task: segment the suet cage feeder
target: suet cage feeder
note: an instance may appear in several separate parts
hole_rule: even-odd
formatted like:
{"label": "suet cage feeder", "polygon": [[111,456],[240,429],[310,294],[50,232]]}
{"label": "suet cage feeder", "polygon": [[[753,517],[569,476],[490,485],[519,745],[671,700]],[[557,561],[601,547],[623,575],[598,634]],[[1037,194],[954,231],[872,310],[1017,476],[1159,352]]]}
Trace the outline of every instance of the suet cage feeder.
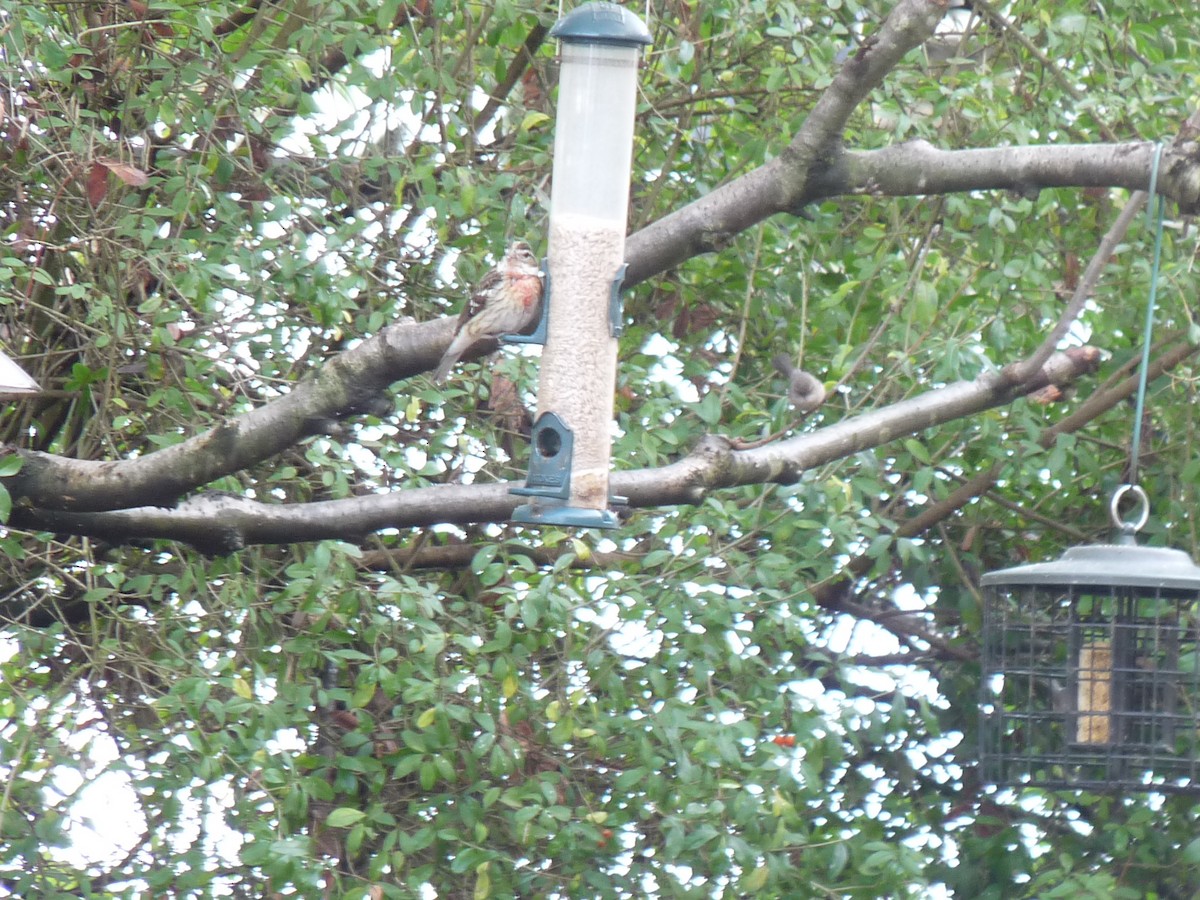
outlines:
{"label": "suet cage feeder", "polygon": [[[1071,548],[1057,561],[1022,566],[989,573],[982,578],[984,593],[980,736],[980,764],[984,780],[997,786],[1110,791],[1200,792],[1200,664],[1200,569],[1186,553],[1178,550],[1137,546],[1133,534],[1139,526],[1124,526],[1118,543]],[[1115,521],[1120,490],[1112,500]]]}
{"label": "suet cage feeder", "polygon": [[610,509],[609,470],[618,337],[622,320],[620,293],[625,267],[624,258],[640,53],[651,37],[639,17],[612,2],[589,2],[561,18],[549,33],[562,44],[555,138],[545,292],[546,336],[540,367],[538,401],[529,474],[524,487],[512,490],[530,501],[514,510],[514,522],[614,528],[618,521]]}

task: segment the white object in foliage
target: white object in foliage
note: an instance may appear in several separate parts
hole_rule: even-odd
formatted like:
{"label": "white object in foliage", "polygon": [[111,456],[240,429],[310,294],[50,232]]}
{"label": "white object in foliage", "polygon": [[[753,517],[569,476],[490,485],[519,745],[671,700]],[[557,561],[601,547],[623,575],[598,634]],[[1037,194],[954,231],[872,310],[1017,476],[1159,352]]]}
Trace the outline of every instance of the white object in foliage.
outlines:
{"label": "white object in foliage", "polygon": [[35,393],[40,392],[40,388],[36,381],[29,375],[16,363],[4,353],[0,351],[0,393]]}

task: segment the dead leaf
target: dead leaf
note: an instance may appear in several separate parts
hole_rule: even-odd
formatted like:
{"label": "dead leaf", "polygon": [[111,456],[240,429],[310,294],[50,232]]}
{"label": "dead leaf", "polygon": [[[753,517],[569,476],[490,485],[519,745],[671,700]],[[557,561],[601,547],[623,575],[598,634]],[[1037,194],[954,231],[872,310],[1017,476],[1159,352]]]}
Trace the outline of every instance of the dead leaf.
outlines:
{"label": "dead leaf", "polygon": [[543,101],[543,91],[536,72],[533,68],[529,68],[521,78],[524,90],[524,97],[526,106],[530,108],[537,108]]}
{"label": "dead leaf", "polygon": [[104,158],[96,159],[96,165],[102,166],[115,175],[123,182],[130,186],[137,187],[144,186],[148,180],[148,174],[144,171],[121,161]]}
{"label": "dead leaf", "polygon": [[340,727],[349,730],[356,729],[360,721],[355,713],[346,710],[334,709],[329,712],[331,720]]}
{"label": "dead leaf", "polygon": [[1061,388],[1053,384],[1050,384],[1030,394],[1029,397],[1030,402],[1040,405],[1050,405],[1060,400],[1064,397],[1064,393]]}
{"label": "dead leaf", "polygon": [[379,758],[384,757],[399,752],[400,746],[398,742],[392,739],[377,739],[374,743],[373,749],[374,757]]}
{"label": "dead leaf", "polygon": [[513,381],[493,370],[490,388],[490,398],[487,404],[494,414],[497,426],[510,433],[527,437],[531,434],[532,416],[522,402],[516,385]]}
{"label": "dead leaf", "polygon": [[1097,348],[1089,346],[1082,346],[1080,347],[1070,347],[1063,351],[1066,356],[1078,364],[1088,367],[1089,371],[1094,371],[1101,361],[1101,356],[1100,352]]}
{"label": "dead leaf", "polygon": [[92,165],[89,171],[87,179],[87,197],[92,207],[98,207],[107,194],[107,185],[108,169],[98,162]]}

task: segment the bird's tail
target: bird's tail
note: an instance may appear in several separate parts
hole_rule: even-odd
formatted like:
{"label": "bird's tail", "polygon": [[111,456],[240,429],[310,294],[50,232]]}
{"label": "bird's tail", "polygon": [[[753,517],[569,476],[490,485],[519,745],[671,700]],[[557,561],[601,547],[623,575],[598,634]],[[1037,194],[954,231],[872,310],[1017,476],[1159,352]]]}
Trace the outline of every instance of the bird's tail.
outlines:
{"label": "bird's tail", "polygon": [[439,364],[432,377],[434,382],[438,384],[445,382],[451,368],[457,360],[456,358],[445,357]]}
{"label": "bird's tail", "polygon": [[451,369],[458,361],[465,349],[465,346],[460,346],[459,335],[456,335],[450,346],[446,350],[433,375],[434,382],[440,384],[445,381]]}

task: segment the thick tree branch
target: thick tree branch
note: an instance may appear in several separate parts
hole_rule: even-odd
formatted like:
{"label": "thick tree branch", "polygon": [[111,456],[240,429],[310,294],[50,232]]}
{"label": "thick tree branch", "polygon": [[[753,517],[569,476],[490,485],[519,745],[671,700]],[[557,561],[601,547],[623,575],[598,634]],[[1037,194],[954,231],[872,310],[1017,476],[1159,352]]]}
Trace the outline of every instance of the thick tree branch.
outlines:
{"label": "thick tree branch", "polygon": [[[846,151],[841,148],[841,129],[850,110],[867,95],[899,57],[933,33],[939,6],[929,0],[899,3],[876,37],[845,65],[785,151],[775,159],[631,235],[627,243],[627,286],[632,286],[695,255],[718,248],[733,235],[779,213],[795,213],[810,202],[842,195],[912,196],[998,189],[1027,193],[1050,187],[1124,187],[1131,190],[1148,190],[1154,142],[1031,146],[943,151],[924,141],[914,141],[874,151]],[[1200,214],[1200,112],[1195,111],[1163,154],[1158,189],[1175,201],[1183,214]]]}
{"label": "thick tree branch", "polygon": [[812,172],[829,164],[838,152],[844,127],[852,111],[905,55],[931,36],[949,4],[944,0],[900,0],[876,34],[869,37],[845,63],[781,156],[644,228],[628,240],[626,285],[633,285],[692,256],[718,248],[735,235],[775,213],[799,210],[813,198],[809,183]]}
{"label": "thick tree branch", "polygon": [[[1141,359],[1133,356],[1125,368],[1086,398],[1075,411],[1042,431],[1037,438],[1038,445],[1045,449],[1053,447],[1059,435],[1072,433],[1079,430],[1099,416],[1134,394],[1139,378],[1133,370]],[[998,464],[965,480],[946,498],[930,505],[903,523],[896,531],[897,537],[916,537],[951,515],[976,497],[981,496],[994,486],[1005,469],[1005,464]],[[1164,342],[1151,364],[1148,376],[1152,381],[1197,353],[1199,348],[1176,335]],[[848,570],[855,575],[865,574],[871,562],[865,556],[860,564],[857,558],[849,563]]]}
{"label": "thick tree branch", "polygon": [[[783,156],[631,236],[627,248],[630,284],[655,274],[774,213],[794,208],[799,201],[837,191],[918,193],[995,188],[1031,189],[1050,184],[1146,186],[1153,146],[1149,143],[943,151],[919,141],[871,152],[842,152],[839,137],[847,116],[902,56],[932,32],[944,7],[934,0],[902,0],[882,27],[841,70]],[[177,445],[135,459],[103,462],[70,460],[26,451],[22,472],[4,482],[18,506],[86,512],[175,503],[183,494],[267,459],[308,436],[324,431],[329,421],[369,408],[392,383],[432,369],[449,340],[453,324],[449,318],[419,325],[395,326],[333,359],[285,396]],[[1200,200],[1200,114],[1190,118],[1164,157],[1161,184],[1184,208]],[[758,482],[776,466],[789,467],[781,458],[755,457],[764,470],[747,479]],[[474,356],[491,348],[477,347]]]}
{"label": "thick tree branch", "polygon": [[[441,545],[422,545],[391,549],[366,551],[354,561],[358,569],[389,572],[399,571],[468,569],[478,551],[478,546],[471,543],[454,543]],[[646,554],[639,552],[591,552],[585,556],[575,554],[571,564],[571,568],[609,570],[640,561]],[[551,547],[514,544],[511,551],[529,557],[539,566],[553,566],[566,553],[576,553],[570,544]]]}
{"label": "thick tree branch", "polygon": [[213,35],[218,38],[226,37],[254,20],[262,4],[262,0],[252,0],[246,7],[235,12],[226,19],[213,27]]}
{"label": "thick tree branch", "polygon": [[503,78],[490,94],[484,106],[474,117],[473,128],[477,135],[493,119],[508,96],[531,64],[535,55],[545,39],[549,31],[548,27],[538,23],[531,30],[523,43],[522,47],[514,56]]}
{"label": "thick tree branch", "polygon": [[853,194],[894,196],[943,194],[974,190],[1011,190],[1029,194],[1049,187],[1124,187],[1134,191],[1147,189],[1155,144],[1143,141],[1114,144],[1070,145],[1039,145],[958,150],[942,150],[923,140],[916,140],[873,151],[845,151],[816,181],[812,189],[820,197]]}
{"label": "thick tree branch", "polygon": [[[182,443],[133,460],[99,462],[74,460],[26,451],[23,471],[6,482],[15,500],[46,509],[98,510],[173,503],[184,493],[270,457],[303,438],[321,432],[328,421],[361,411],[395,382],[432,369],[450,339],[453,322],[448,318],[418,325],[392,326],[355,348],[331,359],[321,370],[296,386],[290,394]],[[1101,183],[1106,179],[1092,176],[1090,166],[1098,166],[1110,179],[1132,177],[1138,168],[1148,170],[1152,145],[1142,142],[1129,145],[1103,145],[1098,148],[1060,147],[1014,148],[1003,151],[938,151],[927,145],[908,144],[874,153],[921,160],[942,160],[928,182],[913,174],[891,176],[890,187],[918,190],[949,189],[951,180],[962,189],[996,187],[1006,153],[1016,159],[1018,172],[1047,174],[1063,167],[1035,158],[1061,156],[1074,171],[1076,183]],[[652,246],[633,236],[627,256],[632,268],[657,271],[662,261],[651,258]],[[975,160],[968,165],[980,180],[974,183],[943,171],[954,160]],[[1189,146],[1188,127],[1176,145]],[[472,355],[484,354],[491,348],[479,346]],[[1200,178],[1200,163],[1191,165]],[[1006,177],[1014,185],[1023,179]]]}
{"label": "thick tree branch", "polygon": [[806,470],[981,411],[1004,404],[1047,385],[1069,383],[1098,367],[1099,353],[1086,347],[1053,355],[1036,378],[1020,386],[1006,385],[998,373],[989,373],[974,381],[948,385],[815,431],[749,450],[731,452],[723,438],[709,438],[690,457],[667,467],[615,475],[614,491],[630,496],[632,505],[651,506],[700,501],[708,489],[762,483],[795,483]]}
{"label": "thick tree branch", "polygon": [[[786,168],[784,155],[629,237],[626,254],[630,266],[627,284],[639,282],[695,254],[713,249],[730,235],[779,213],[796,211],[796,196],[791,187],[801,173],[805,180],[799,204],[845,195],[922,196],[984,190],[1011,190],[1025,194],[1052,187],[1121,187],[1137,191],[1148,189],[1155,144],[1144,140],[1117,144],[1045,145],[944,151],[921,139],[873,151],[835,150],[802,172]],[[1158,190],[1175,201],[1184,215],[1200,212],[1200,143],[1192,142],[1190,122],[1164,151]]]}
{"label": "thick tree branch", "polygon": [[[852,579],[864,576],[874,562],[870,557],[863,555],[851,560],[845,568],[846,576],[815,586],[811,591],[817,603],[832,612],[849,614],[862,619],[866,612],[874,612],[873,621],[900,637],[918,636],[940,652],[954,658],[973,658],[974,652],[950,644],[943,638],[925,630],[919,619],[906,614],[894,619],[904,612],[893,606],[881,612],[856,599]],[[1091,395],[1075,412],[1042,431],[1036,442],[1045,449],[1052,448],[1059,435],[1076,431],[1133,394],[1138,384],[1137,374],[1128,374],[1139,361],[1135,356],[1124,370],[1117,373]],[[926,507],[902,523],[895,531],[896,537],[916,537],[952,515],[972,500],[991,490],[1005,470],[1005,464],[999,463],[965,480],[945,498]],[[1149,378],[1153,380],[1195,354],[1199,349],[1177,335],[1164,342],[1150,367]],[[922,634],[915,635],[913,627],[922,628]]]}
{"label": "thick tree branch", "polygon": [[181,443],[138,458],[115,461],[78,460],[32,451],[18,451],[24,460],[21,472],[5,481],[7,487],[18,504],[74,510],[104,510],[144,505],[171,505],[189,491],[274,456],[305,437],[325,432],[330,421],[371,408],[392,383],[432,369],[450,338],[455,322],[447,318],[418,327],[413,325],[390,326],[355,348],[337,355],[288,394]]}
{"label": "thick tree branch", "polygon": [[[1135,356],[1129,360],[1124,369],[1118,372],[1083,401],[1075,410],[1051,428],[1052,434],[1073,432],[1133,395],[1136,390],[1139,378],[1135,370],[1141,360]],[[1200,348],[1183,336],[1177,334],[1167,337],[1156,349],[1156,354],[1149,365],[1148,380],[1153,381],[1179,364],[1200,352]]]}
{"label": "thick tree branch", "polygon": [[[143,507],[102,512],[69,511],[21,507],[13,510],[13,526],[96,536],[113,542],[155,537],[182,541],[210,553],[230,552],[251,544],[290,543],[326,539],[360,540],[375,530],[451,524],[506,521],[521,498],[509,494],[509,483],[481,485],[442,485],[326,502],[271,505],[233,495],[209,493],[190,498],[174,509]],[[1000,405],[1051,383],[1066,384],[1096,369],[1098,353],[1085,349],[1055,354],[1033,380],[1021,385],[1006,384],[999,373],[990,373],[974,381],[957,383],[845,420],[814,432],[753,449],[735,451],[726,439],[711,435],[683,460],[662,467],[614,473],[611,487],[635,508],[698,503],[712,490],[751,484],[795,483],[806,470],[929,428]]]}

